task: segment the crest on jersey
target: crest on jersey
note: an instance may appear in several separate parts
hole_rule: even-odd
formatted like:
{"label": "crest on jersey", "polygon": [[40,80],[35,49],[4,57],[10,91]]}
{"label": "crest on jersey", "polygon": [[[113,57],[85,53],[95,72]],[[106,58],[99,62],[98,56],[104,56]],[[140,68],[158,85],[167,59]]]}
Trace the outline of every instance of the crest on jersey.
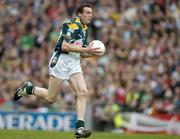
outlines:
{"label": "crest on jersey", "polygon": [[73,28],[69,28],[68,31],[68,32],[73,33],[74,33],[74,29]]}
{"label": "crest on jersey", "polygon": [[71,39],[71,32],[68,31],[64,36],[65,38],[70,39]]}

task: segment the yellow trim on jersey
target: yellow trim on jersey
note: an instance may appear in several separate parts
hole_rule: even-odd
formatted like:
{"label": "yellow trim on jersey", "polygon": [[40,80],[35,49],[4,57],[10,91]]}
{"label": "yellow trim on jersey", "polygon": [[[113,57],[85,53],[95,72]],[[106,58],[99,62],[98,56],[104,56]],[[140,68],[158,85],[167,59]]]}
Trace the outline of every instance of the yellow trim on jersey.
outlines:
{"label": "yellow trim on jersey", "polygon": [[76,18],[75,22],[77,22],[81,23],[79,16],[78,18]]}
{"label": "yellow trim on jersey", "polygon": [[82,28],[84,33],[87,29],[87,26],[85,25],[81,27],[84,27]]}
{"label": "yellow trim on jersey", "polygon": [[71,23],[67,25],[70,27],[68,28],[74,29],[74,30],[79,28],[78,25],[74,24],[76,23]]}
{"label": "yellow trim on jersey", "polygon": [[87,29],[88,28],[87,25],[83,24],[82,23],[80,17],[77,17],[75,21],[75,22],[79,22],[82,26],[83,31],[84,33]]}

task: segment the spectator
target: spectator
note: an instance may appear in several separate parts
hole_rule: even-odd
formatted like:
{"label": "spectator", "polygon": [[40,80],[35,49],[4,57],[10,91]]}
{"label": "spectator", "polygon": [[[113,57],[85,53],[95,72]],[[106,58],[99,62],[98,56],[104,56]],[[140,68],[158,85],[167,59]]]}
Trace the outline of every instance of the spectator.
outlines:
{"label": "spectator", "polygon": [[[179,11],[180,2],[176,0],[171,1],[157,0],[150,1],[130,0],[126,1],[108,0],[99,1],[95,0],[86,0],[94,4],[95,16],[89,34],[91,39],[89,41],[96,39],[103,41],[106,47],[106,54],[98,60],[90,59],[81,62],[84,67],[84,72],[91,95],[89,102],[97,104],[95,106],[102,109],[109,106],[104,98],[112,99],[115,96],[117,96],[113,103],[117,103],[121,110],[126,110],[142,112],[146,112],[152,107],[155,113],[163,112],[170,113],[179,113],[179,95],[180,69],[179,63],[180,49],[179,32],[180,28]],[[0,82],[1,86],[0,93],[0,107],[9,110],[15,107],[18,110],[30,110],[39,111],[44,105],[33,97],[28,101],[25,100],[15,104],[11,102],[12,95],[18,86],[23,82],[27,80],[33,80],[38,85],[47,87],[48,70],[46,69],[52,48],[55,44],[55,40],[59,33],[58,31],[64,21],[73,16],[74,9],[84,0],[77,0],[74,1],[70,0],[66,2],[57,0],[48,1],[44,0],[33,0],[27,1],[19,0],[4,0],[0,2]],[[67,84],[65,84],[61,93],[61,97],[57,103],[45,109],[48,111],[66,111],[74,109],[75,100],[75,96],[72,91],[66,88]],[[88,64],[93,68],[89,69]]]}

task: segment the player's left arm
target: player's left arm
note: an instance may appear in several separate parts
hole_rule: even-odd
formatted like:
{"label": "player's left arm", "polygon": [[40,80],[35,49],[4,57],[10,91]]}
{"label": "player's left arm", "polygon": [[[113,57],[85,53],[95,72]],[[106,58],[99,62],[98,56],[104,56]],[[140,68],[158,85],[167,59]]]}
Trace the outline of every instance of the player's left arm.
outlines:
{"label": "player's left arm", "polygon": [[100,57],[100,53],[102,52],[97,52],[93,54],[90,54],[86,52],[87,53],[80,53],[81,58],[86,58],[93,57],[97,58]]}
{"label": "player's left arm", "polygon": [[[85,53],[80,53],[81,58],[87,58],[92,57],[96,57],[96,55],[95,55],[91,53],[91,54],[87,52]],[[88,28],[86,31],[85,37],[86,35],[85,40],[83,43],[83,46],[81,46],[86,48],[89,47],[88,42],[87,44],[88,36]]]}
{"label": "player's left arm", "polygon": [[93,54],[85,53],[80,53],[81,58],[88,58],[93,56]]}
{"label": "player's left arm", "polygon": [[[100,57],[100,56],[99,52],[94,53],[90,53],[86,52],[87,53],[80,53],[81,58],[97,57],[96,58]],[[89,45],[87,45],[87,34],[86,37],[85,41],[83,45],[83,47],[92,47]]]}

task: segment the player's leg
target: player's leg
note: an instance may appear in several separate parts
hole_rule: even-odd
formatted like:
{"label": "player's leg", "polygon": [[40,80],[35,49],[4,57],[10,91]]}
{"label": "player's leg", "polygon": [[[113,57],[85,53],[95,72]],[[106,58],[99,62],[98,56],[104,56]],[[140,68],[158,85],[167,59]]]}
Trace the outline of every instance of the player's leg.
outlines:
{"label": "player's leg", "polygon": [[48,90],[44,88],[36,87],[35,86],[32,93],[38,97],[40,99],[45,102],[50,104],[55,102],[59,94],[60,88],[63,81],[62,79],[57,78],[53,76],[50,76],[49,83],[49,85]]}
{"label": "player's leg", "polygon": [[48,90],[44,88],[39,88],[41,87],[34,86],[29,82],[27,82],[21,87],[17,90],[14,96],[14,100],[16,101],[20,99],[22,97],[26,95],[36,95],[38,98],[47,103],[51,103],[55,102],[57,97],[59,93],[60,88],[63,81],[62,79],[57,78],[53,76],[50,76],[49,82],[49,86]]}
{"label": "player's leg", "polygon": [[77,115],[77,119],[76,128],[77,130],[75,134],[77,138],[84,137],[89,137],[91,133],[90,131],[85,129],[84,126],[84,118],[86,110],[86,105],[87,93],[88,93],[84,77],[82,73],[83,72],[78,72],[80,73],[76,73],[70,76],[69,81],[72,88],[76,93],[77,97],[76,107]]}
{"label": "player's leg", "polygon": [[70,77],[69,82],[73,90],[76,92],[77,98],[76,108],[77,112],[77,117],[79,120],[83,120],[84,118],[85,113],[86,109],[86,103],[87,89],[84,78],[82,74],[83,73],[76,73],[74,74]]}

